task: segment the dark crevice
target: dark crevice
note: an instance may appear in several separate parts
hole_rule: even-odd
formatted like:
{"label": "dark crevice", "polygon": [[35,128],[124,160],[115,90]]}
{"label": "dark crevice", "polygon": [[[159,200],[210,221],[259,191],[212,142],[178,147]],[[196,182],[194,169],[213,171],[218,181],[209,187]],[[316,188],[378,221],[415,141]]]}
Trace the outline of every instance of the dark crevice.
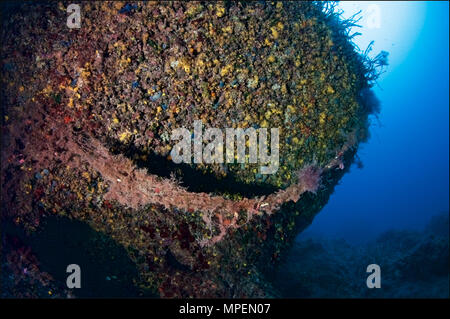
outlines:
{"label": "dark crevice", "polygon": [[[139,148],[134,145],[125,145],[116,140],[108,139],[107,144],[114,155],[122,154],[131,160],[140,168],[145,168],[151,174],[166,178],[170,178],[172,175],[180,181],[182,186],[187,188],[188,191],[193,192],[240,194],[240,195],[251,198],[251,197],[269,195],[279,189],[271,185],[253,184],[247,184],[236,180],[235,176],[229,174],[225,177],[219,178],[212,173],[196,170],[193,166],[186,164],[177,164],[163,156],[153,153],[144,152]],[[144,154],[147,158],[147,160],[140,159]]]}
{"label": "dark crevice", "polygon": [[1,225],[3,244],[9,247],[11,243],[4,241],[10,238],[17,238],[32,250],[37,257],[41,271],[49,273],[61,289],[66,289],[65,283],[69,275],[66,271],[68,265],[73,264],[79,265],[81,270],[81,288],[72,289],[73,295],[78,298],[121,297],[139,296],[148,297],[157,297],[152,291],[136,289],[134,282],[139,276],[136,266],[129,256],[125,248],[104,234],[93,229],[86,223],[63,217],[57,217],[51,216],[46,219],[39,231],[32,234],[27,234],[19,227],[10,221],[2,221]]}

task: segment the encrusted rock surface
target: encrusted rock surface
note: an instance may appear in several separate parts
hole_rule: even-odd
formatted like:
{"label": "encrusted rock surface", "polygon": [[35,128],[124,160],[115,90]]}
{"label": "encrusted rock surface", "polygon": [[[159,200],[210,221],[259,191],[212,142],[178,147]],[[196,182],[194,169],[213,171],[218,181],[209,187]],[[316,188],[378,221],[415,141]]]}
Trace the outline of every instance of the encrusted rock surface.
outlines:
{"label": "encrusted rock surface", "polygon": [[[24,4],[3,21],[1,40],[2,94],[1,99],[2,159],[1,163],[2,219],[11,221],[28,232],[40,231],[48,218],[65,217],[84,222],[123,246],[140,273],[133,283],[143,291],[149,290],[163,297],[255,297],[271,295],[270,285],[264,281],[264,272],[273,267],[296,236],[325,204],[335,185],[351,164],[359,143],[367,138],[368,115],[375,110],[369,91],[374,74],[371,62],[356,52],[347,33],[349,21],[343,22],[331,10],[309,2],[190,3],[150,1],[146,3],[95,2],[82,4],[82,24],[80,30],[66,27],[66,2],[41,5]],[[256,164],[175,165],[168,156],[174,143],[170,139],[171,130],[180,127],[191,128],[194,120],[201,120],[206,128],[280,128],[280,169],[273,175],[261,175]]]}

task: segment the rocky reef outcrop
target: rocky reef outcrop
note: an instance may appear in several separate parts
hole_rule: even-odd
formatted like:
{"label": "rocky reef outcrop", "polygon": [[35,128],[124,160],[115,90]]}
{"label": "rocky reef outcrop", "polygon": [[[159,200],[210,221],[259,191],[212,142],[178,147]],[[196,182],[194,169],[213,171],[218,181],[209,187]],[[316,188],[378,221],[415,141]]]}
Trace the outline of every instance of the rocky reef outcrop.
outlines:
{"label": "rocky reef outcrop", "polygon": [[[422,230],[390,230],[383,233],[374,240],[366,244],[358,245],[351,245],[344,240],[332,239],[310,239],[297,241],[288,255],[271,280],[274,284],[278,297],[293,298],[449,298],[449,213],[445,212],[434,216],[426,227]],[[365,280],[369,274],[366,270],[369,264],[376,264],[380,266],[381,272],[381,289],[368,289]]]}
{"label": "rocky reef outcrop", "polygon": [[[43,240],[54,238],[54,254],[67,245],[49,224],[62,219],[85,224],[126,250],[126,254],[118,254],[136,267],[136,275],[130,279],[140,295],[150,293],[165,297],[271,297],[271,288],[264,276],[291,244],[296,235],[307,226],[326,203],[334,187],[353,161],[359,144],[368,138],[369,115],[377,111],[377,104],[370,90],[380,65],[385,64],[385,55],[372,60],[354,48],[349,31],[352,21],[341,20],[329,3],[295,2],[155,2],[120,3],[100,1],[81,4],[81,28],[67,28],[66,2],[43,4],[26,3],[10,10],[2,23],[0,60],[2,69],[1,120],[2,139],[1,160],[2,221],[24,230],[23,236]],[[261,129],[280,128],[278,169],[272,174],[261,174],[258,163],[191,163],[175,164],[171,157],[171,132],[177,128],[191,128],[195,120],[207,128]],[[101,254],[113,254],[114,249],[105,248]],[[70,221],[62,224],[70,233]]]}

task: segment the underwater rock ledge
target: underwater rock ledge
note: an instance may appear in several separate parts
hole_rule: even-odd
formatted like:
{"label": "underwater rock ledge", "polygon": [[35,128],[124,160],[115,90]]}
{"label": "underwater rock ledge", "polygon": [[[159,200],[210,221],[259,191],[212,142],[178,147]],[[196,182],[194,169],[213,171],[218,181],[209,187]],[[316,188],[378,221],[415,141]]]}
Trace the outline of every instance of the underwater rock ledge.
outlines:
{"label": "underwater rock ledge", "polygon": [[[47,4],[23,4],[2,22],[0,59],[2,64],[1,122],[2,138],[1,161],[2,221],[11,222],[31,236],[44,231],[47,221],[59,216],[84,223],[124,248],[137,269],[138,276],[130,280],[141,292],[150,291],[162,297],[270,297],[272,289],[264,276],[283,256],[297,234],[307,226],[326,203],[334,187],[353,162],[359,144],[368,138],[369,115],[378,109],[370,88],[376,78],[376,63],[355,50],[347,30],[353,21],[342,21],[326,3],[298,2],[137,2],[133,4],[102,2],[82,3],[82,28],[67,29],[66,2]],[[174,128],[191,126],[198,119],[208,128],[280,128],[279,170],[273,175],[260,175],[256,163],[171,165],[169,170],[160,169],[170,160],[170,133]],[[208,180],[208,185],[194,187]]]}

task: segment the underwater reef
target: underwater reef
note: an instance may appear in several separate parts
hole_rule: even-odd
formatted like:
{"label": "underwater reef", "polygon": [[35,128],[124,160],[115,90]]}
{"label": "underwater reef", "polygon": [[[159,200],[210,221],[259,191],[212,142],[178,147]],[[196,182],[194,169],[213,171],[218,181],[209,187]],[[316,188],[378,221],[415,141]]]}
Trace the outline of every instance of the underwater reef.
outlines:
{"label": "underwater reef", "polygon": [[[327,201],[335,186],[354,160],[359,144],[368,138],[369,116],[378,112],[378,101],[371,91],[382,66],[386,65],[386,52],[372,59],[355,47],[349,30],[355,21],[341,19],[330,3],[253,1],[249,2],[101,2],[83,2],[81,28],[67,28],[67,2],[41,3],[24,3],[12,8],[2,8],[1,53],[1,181],[2,267],[8,275],[8,296],[63,297],[70,295],[64,287],[66,265],[76,262],[89,276],[82,289],[70,292],[75,296],[100,296],[219,297],[273,297],[273,287],[266,277],[290,248],[298,233],[308,226]],[[170,136],[173,129],[184,127],[190,129],[197,119],[207,128],[280,128],[278,169],[275,174],[261,175],[258,165],[250,163],[174,164],[170,154],[173,145]],[[25,286],[38,281],[43,287],[28,291],[13,284]]]}
{"label": "underwater reef", "polygon": [[[449,264],[449,214],[447,212],[433,216],[429,224],[422,231],[400,230],[391,230],[382,234],[375,240],[364,245],[351,245],[341,239],[309,239],[297,241],[284,261],[279,265],[278,270],[271,279],[279,297],[292,298],[449,298],[450,269]],[[381,289],[368,289],[366,285],[366,267],[371,264],[379,264],[381,271]]]}

